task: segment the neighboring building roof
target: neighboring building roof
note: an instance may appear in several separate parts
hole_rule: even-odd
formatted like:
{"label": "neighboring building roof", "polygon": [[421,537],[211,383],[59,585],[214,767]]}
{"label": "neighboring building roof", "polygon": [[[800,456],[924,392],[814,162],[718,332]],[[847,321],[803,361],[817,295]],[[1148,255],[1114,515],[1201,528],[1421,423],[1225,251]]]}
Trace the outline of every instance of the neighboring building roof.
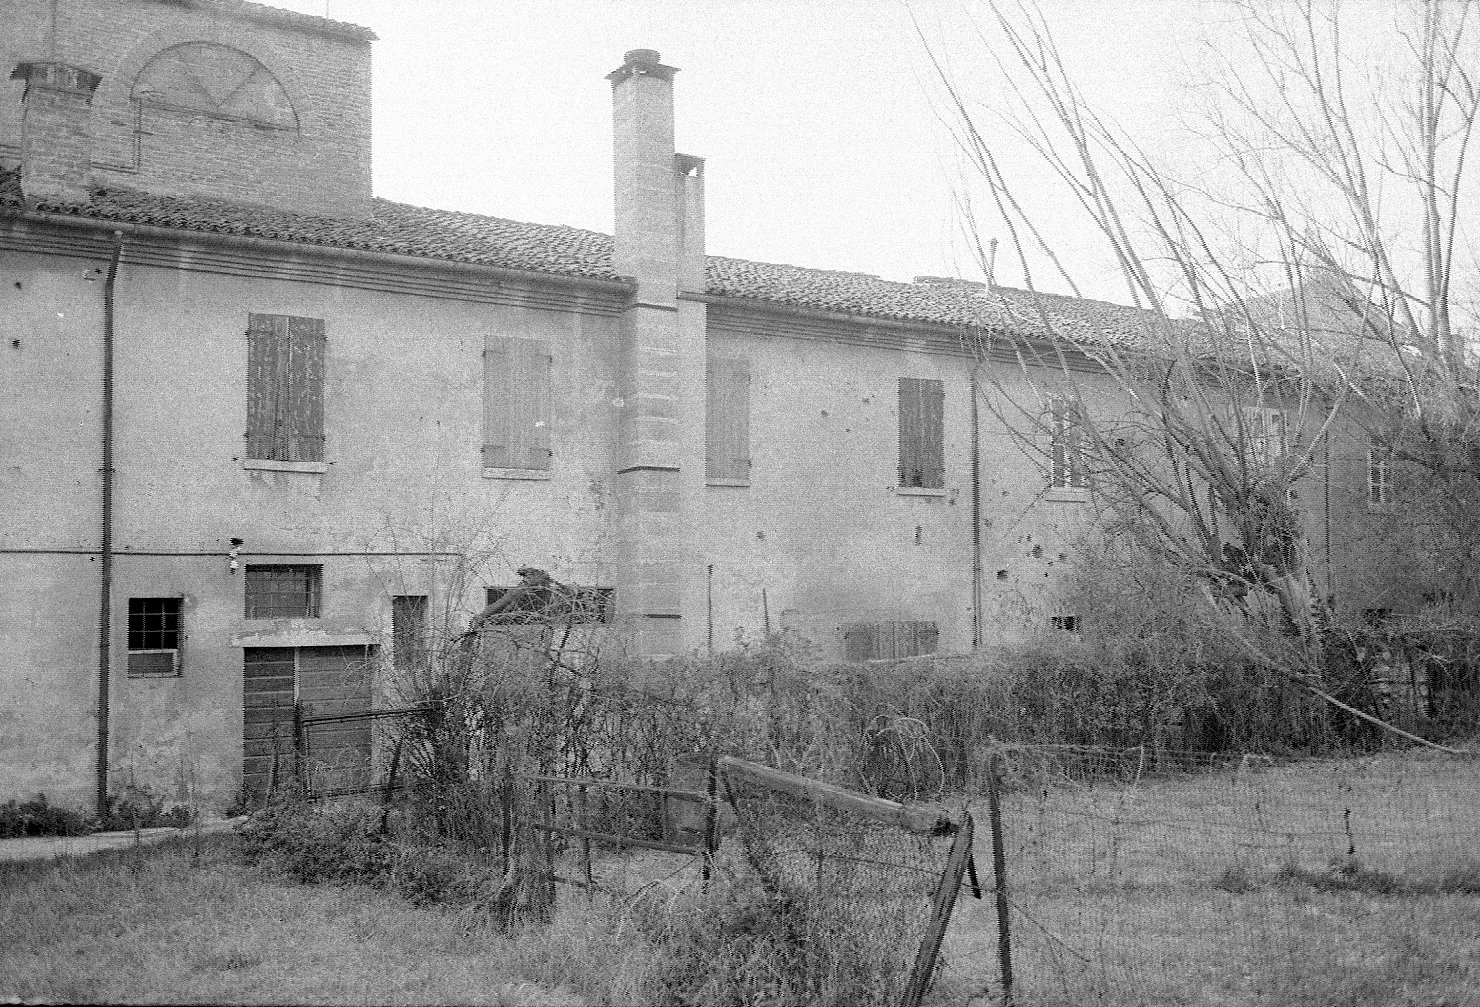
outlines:
{"label": "neighboring building roof", "polygon": [[[615,280],[611,236],[574,227],[525,223],[465,212],[428,209],[382,199],[372,200],[372,216],[365,219],[327,218],[208,198],[154,194],[112,186],[95,190],[90,203],[42,203],[37,210],[189,231],[231,234],[322,246],[376,251],[575,277]],[[1145,347],[1156,319],[1147,311],[1110,303],[999,287],[988,290],[945,282],[911,283],[884,280],[876,276],[710,256],[707,267],[707,294],[719,297],[872,318],[1024,334],[1045,333],[1044,313],[1056,332],[1078,342]],[[0,210],[23,206],[17,172],[0,172]]]}

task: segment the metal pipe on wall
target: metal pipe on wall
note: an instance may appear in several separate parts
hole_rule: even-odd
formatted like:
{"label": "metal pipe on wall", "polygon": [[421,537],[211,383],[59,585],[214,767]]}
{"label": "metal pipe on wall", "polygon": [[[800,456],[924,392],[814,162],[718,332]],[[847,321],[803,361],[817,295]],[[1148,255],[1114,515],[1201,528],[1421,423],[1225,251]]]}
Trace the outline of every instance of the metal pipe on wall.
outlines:
{"label": "metal pipe on wall", "polygon": [[972,646],[974,651],[981,645],[981,570],[980,458],[978,364],[972,368],[970,385],[971,401],[971,427],[972,553]]}
{"label": "metal pipe on wall", "polygon": [[101,818],[108,814],[108,767],[112,615],[113,597],[113,446],[115,285],[124,242],[122,231],[115,230],[104,290],[102,401],[102,456],[99,639],[97,716],[96,789],[97,815]]}

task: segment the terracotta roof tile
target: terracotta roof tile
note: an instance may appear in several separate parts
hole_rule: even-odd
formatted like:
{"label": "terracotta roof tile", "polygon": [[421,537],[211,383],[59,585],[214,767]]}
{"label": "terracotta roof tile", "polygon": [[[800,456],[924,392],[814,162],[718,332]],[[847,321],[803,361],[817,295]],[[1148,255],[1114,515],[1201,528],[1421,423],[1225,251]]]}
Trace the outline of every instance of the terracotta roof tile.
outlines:
{"label": "terracotta roof tile", "polygon": [[[585,278],[615,280],[611,236],[572,227],[526,223],[471,213],[423,208],[382,199],[373,200],[373,216],[364,220],[320,217],[210,198],[160,195],[111,186],[95,191],[90,204],[42,204],[39,210],[174,229],[242,235],[325,246],[385,252]],[[1078,342],[1145,346],[1153,337],[1153,316],[1139,309],[1103,302],[998,287],[988,292],[950,284],[887,281],[872,275],[709,256],[706,291],[713,296],[866,317],[1031,335],[1045,333],[1040,306],[1056,331]],[[0,172],[0,209],[22,205],[17,172]]]}

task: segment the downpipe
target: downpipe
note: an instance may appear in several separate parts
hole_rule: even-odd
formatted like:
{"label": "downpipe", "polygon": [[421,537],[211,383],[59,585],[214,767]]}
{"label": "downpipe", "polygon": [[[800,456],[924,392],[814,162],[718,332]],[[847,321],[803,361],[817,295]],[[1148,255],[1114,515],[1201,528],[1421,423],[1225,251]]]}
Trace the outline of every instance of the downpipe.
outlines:
{"label": "downpipe", "polygon": [[124,244],[123,231],[114,230],[113,245],[104,287],[102,406],[102,455],[100,577],[97,718],[96,785],[96,813],[100,819],[108,814],[108,795],[111,647],[113,595],[113,533],[114,437],[113,433],[114,381],[115,284]]}

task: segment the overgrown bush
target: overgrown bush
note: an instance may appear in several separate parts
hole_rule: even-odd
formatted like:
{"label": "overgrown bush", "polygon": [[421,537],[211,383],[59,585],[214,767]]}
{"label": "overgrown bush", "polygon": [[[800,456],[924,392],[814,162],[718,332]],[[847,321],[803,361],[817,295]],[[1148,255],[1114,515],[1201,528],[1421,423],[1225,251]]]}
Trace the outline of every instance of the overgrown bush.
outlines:
{"label": "overgrown bush", "polygon": [[395,890],[417,904],[471,904],[492,896],[499,881],[494,871],[451,849],[440,847],[416,834],[398,834],[386,829],[382,810],[360,802],[321,807],[290,795],[279,795],[243,828],[243,850],[250,859],[273,868],[305,884],[328,883],[361,884]]}
{"label": "overgrown bush", "polygon": [[151,828],[182,828],[191,824],[195,817],[188,805],[167,803],[164,798],[130,786],[120,795],[110,795],[108,801],[108,814],[97,821],[94,827],[99,831],[116,831]]}
{"label": "overgrown bush", "polygon": [[11,799],[0,806],[0,839],[34,836],[84,836],[93,830],[87,818],[79,812],[51,805],[44,794],[37,794],[35,798],[22,801]]}

